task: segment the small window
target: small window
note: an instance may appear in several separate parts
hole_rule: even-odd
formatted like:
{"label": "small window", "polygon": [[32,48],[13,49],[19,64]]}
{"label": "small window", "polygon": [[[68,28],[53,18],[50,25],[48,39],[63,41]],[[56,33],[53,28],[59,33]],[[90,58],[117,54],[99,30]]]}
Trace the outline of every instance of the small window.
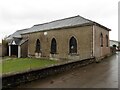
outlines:
{"label": "small window", "polygon": [[77,42],[75,38],[73,37],[72,36],[69,42],[69,53],[77,53]]}
{"label": "small window", "polygon": [[41,52],[40,49],[41,48],[40,44],[40,40],[38,38],[36,42],[36,47],[35,51],[36,53],[40,53]]}
{"label": "small window", "polygon": [[53,38],[51,42],[51,54],[56,54],[57,50],[57,44],[55,38]]}
{"label": "small window", "polygon": [[100,46],[103,47],[103,34],[101,32],[100,39]]}

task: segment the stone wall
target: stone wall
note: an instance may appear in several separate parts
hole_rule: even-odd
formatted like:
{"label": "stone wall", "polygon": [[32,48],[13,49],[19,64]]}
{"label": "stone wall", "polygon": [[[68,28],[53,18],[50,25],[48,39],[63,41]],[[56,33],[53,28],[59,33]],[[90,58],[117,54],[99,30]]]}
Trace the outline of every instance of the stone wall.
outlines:
{"label": "stone wall", "polygon": [[114,47],[110,47],[110,52],[111,54],[115,54],[116,52],[116,48]]}
{"label": "stone wall", "polygon": [[2,57],[2,44],[0,44],[0,57]]}
{"label": "stone wall", "polygon": [[[30,56],[34,56],[35,54],[35,50],[36,40],[39,39],[41,44],[41,52],[42,52],[41,56],[44,57],[49,57],[50,55],[51,41],[54,37],[56,39],[57,45],[57,52],[55,56],[55,58],[65,58],[63,59],[67,58],[72,59],[72,58],[77,59],[81,59],[90,58],[92,55],[92,42],[91,44],[92,40],[92,26],[83,26],[85,27],[80,27],[68,28],[53,30],[44,31],[47,32],[47,35],[44,35],[44,32],[41,31],[41,32],[30,33],[28,39],[29,37],[28,46],[28,51],[29,49],[28,53]],[[70,56],[69,53],[69,41],[72,36],[77,40],[77,54],[75,55]]]}
{"label": "stone wall", "polygon": [[7,46],[0,44],[0,57],[3,57],[7,55]]}
{"label": "stone wall", "polygon": [[22,57],[27,57],[28,55],[28,41],[24,42],[21,46],[21,57],[24,58]]}
{"label": "stone wall", "polygon": [[75,68],[87,65],[94,62],[94,58],[92,59],[88,59],[80,61],[76,61],[72,62],[74,61],[70,62],[67,62],[63,64],[56,65],[51,67],[43,68],[44,69],[32,70],[27,72],[11,75],[3,76],[2,79],[2,84],[3,88],[7,88],[14,87],[17,85],[21,85],[19,84],[24,83],[31,81],[39,79],[44,78],[51,75],[56,74],[70,70]]}
{"label": "stone wall", "polygon": [[[95,57],[97,58],[101,58],[110,54],[110,45],[108,44],[109,45],[107,48],[106,43],[106,34],[108,37],[108,43],[110,43],[109,40],[109,31],[96,25],[95,27],[94,25],[95,33],[94,31],[95,35],[95,39],[94,37],[95,45],[94,43],[95,49]],[[100,46],[100,36],[102,32],[103,36],[103,47]]]}
{"label": "stone wall", "polygon": [[[106,47],[106,34],[108,37],[108,44],[109,42],[109,31],[106,29],[96,25],[89,25],[91,26],[87,26],[67,28],[53,30],[49,30],[45,31],[31,33],[28,35],[26,36],[29,38],[28,45],[28,55],[31,56],[35,56],[35,52],[36,40],[39,39],[41,44],[41,57],[48,57],[53,56],[50,53],[51,44],[51,40],[54,38],[56,39],[57,45],[57,52],[55,56],[54,54],[54,58],[71,59],[86,59],[91,57],[95,57],[98,58],[103,57],[110,54],[110,46]],[[69,52],[69,41],[72,36],[76,38],[77,42],[77,53],[74,55],[70,55]],[[103,35],[103,47],[100,46],[100,36],[101,32]],[[93,28],[94,30],[94,39],[93,36]],[[47,35],[44,35],[45,32],[47,32]]]}

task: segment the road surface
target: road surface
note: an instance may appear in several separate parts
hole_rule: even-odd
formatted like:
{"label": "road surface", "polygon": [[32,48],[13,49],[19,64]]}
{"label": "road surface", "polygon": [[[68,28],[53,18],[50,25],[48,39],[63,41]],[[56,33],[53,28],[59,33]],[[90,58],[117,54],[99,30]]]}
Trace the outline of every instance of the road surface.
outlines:
{"label": "road surface", "polygon": [[51,76],[41,80],[37,80],[30,83],[28,83],[18,86],[18,88],[118,88],[118,58],[120,55],[120,53],[117,54],[112,56],[108,58],[103,60],[99,63],[94,63],[84,67],[80,68],[78,68],[68,71],[65,72],[54,76]]}

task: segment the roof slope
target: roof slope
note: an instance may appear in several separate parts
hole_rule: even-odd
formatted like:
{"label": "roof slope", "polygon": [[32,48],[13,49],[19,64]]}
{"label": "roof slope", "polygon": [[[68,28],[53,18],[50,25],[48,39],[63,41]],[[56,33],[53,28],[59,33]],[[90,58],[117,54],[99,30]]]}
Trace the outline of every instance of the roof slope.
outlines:
{"label": "roof slope", "polygon": [[12,37],[18,38],[22,38],[21,34],[27,33],[26,32],[30,29],[21,29],[23,30],[18,30],[12,34],[7,37],[6,39],[9,40],[14,38]]}
{"label": "roof slope", "polygon": [[40,24],[35,25],[28,30],[30,31],[25,33],[27,33],[41,31],[49,30],[54,29],[65,27],[71,26],[80,25],[87,23],[91,23],[93,22],[89,20],[82,17],[78,15],[78,16],[71,17],[67,18],[54,21],[46,23]]}
{"label": "roof slope", "polygon": [[[9,41],[9,45],[17,45],[21,45],[27,41],[29,40],[27,39],[23,39],[17,38],[13,38],[13,39]],[[15,44],[13,44],[13,43],[14,43]]]}
{"label": "roof slope", "polygon": [[51,22],[40,24],[35,25],[32,27],[28,29],[19,30],[14,33],[8,37],[10,39],[14,37],[21,38],[21,34],[23,34],[35,32],[49,30],[60,28],[66,27],[70,27],[79,25],[90,24],[96,24],[103,27],[104,28],[108,29],[109,31],[109,29],[97,23],[90,20],[84,18],[78,15],[76,16],[67,18],[53,21]]}

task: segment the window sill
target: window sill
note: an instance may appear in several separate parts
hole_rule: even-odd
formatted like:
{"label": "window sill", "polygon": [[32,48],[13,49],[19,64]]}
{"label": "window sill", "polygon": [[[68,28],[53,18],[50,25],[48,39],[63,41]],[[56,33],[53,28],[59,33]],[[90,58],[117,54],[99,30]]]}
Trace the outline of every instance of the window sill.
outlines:
{"label": "window sill", "polygon": [[67,55],[75,56],[79,56],[79,54],[77,53],[70,53]]}

